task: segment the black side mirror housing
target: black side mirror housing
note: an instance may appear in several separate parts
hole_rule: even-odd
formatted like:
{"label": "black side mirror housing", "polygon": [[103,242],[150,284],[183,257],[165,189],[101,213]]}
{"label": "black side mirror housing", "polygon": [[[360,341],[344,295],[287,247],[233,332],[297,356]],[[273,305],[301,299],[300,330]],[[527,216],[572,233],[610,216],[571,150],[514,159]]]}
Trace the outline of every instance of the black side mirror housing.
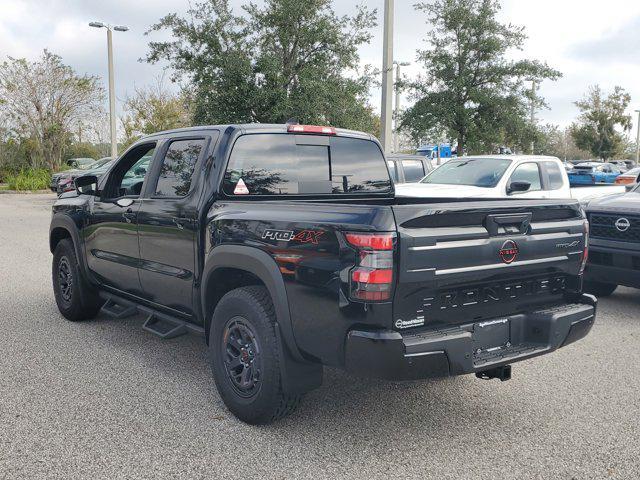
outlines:
{"label": "black side mirror housing", "polygon": [[97,189],[98,177],[94,175],[88,175],[84,176],[81,176],[75,179],[75,184],[76,190],[79,195],[96,195]]}
{"label": "black side mirror housing", "polygon": [[514,181],[509,184],[507,188],[507,193],[509,194],[519,192],[524,192],[528,191],[531,187],[531,183],[530,182],[522,181]]}

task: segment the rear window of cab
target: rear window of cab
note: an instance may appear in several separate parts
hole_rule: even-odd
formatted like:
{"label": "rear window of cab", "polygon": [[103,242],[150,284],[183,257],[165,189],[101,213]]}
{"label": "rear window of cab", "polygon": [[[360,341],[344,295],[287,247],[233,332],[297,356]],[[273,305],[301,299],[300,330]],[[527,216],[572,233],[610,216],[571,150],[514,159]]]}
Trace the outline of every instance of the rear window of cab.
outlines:
{"label": "rear window of cab", "polygon": [[258,195],[307,195],[373,193],[383,193],[391,190],[391,181],[382,152],[375,142],[368,140],[348,137],[283,134],[248,134],[239,137],[233,147],[223,181],[223,192],[229,196]]}

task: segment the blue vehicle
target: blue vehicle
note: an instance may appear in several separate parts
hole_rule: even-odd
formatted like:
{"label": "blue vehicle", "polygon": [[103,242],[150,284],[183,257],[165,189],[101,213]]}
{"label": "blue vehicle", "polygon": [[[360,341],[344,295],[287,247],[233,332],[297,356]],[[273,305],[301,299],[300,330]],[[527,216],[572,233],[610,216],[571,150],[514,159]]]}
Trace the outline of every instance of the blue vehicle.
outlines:
{"label": "blue vehicle", "polygon": [[567,171],[569,180],[571,186],[600,184],[613,184],[621,172],[616,165],[610,163],[590,162],[586,162],[575,165],[574,169],[568,172]]}
{"label": "blue vehicle", "polygon": [[438,148],[440,151],[440,159],[449,159],[453,157],[451,145],[447,143],[444,143],[438,146],[430,144],[421,146],[417,149],[416,153],[421,156],[425,156],[431,159],[437,158],[438,154]]}

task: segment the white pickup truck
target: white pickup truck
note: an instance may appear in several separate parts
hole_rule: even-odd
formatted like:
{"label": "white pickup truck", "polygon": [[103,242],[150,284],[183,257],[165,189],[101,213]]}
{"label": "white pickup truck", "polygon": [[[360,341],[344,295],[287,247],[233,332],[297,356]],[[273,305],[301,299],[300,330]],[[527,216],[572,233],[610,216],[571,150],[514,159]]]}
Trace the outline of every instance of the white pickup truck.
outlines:
{"label": "white pickup truck", "polygon": [[419,197],[499,198],[516,196],[522,198],[566,199],[571,198],[584,202],[606,195],[625,192],[625,186],[597,185],[571,188],[566,171],[562,163],[557,157],[518,155],[490,155],[488,156],[470,156],[453,159],[434,170],[418,183],[396,185],[396,196]]}

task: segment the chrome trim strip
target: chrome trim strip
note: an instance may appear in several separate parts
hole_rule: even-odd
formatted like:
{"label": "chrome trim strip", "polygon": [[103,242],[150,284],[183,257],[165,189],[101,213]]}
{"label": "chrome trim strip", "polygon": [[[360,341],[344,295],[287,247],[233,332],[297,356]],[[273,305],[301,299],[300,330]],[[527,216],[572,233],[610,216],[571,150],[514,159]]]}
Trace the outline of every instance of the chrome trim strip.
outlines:
{"label": "chrome trim strip", "polygon": [[[409,247],[409,251],[422,251],[452,248],[473,247],[477,247],[489,244],[498,237],[492,237],[490,238],[480,239],[476,241],[463,240],[439,242],[434,245]],[[582,238],[583,233],[568,234],[565,232],[558,232],[554,233],[548,233],[532,234],[525,237],[523,242],[574,238]],[[513,236],[519,241],[523,240],[518,240],[517,236]]]}
{"label": "chrome trim strip", "polygon": [[554,257],[538,259],[518,261],[508,264],[503,263],[499,264],[480,265],[476,266],[442,270],[436,270],[436,275],[445,275],[478,271],[511,268],[520,267],[518,266],[534,265],[562,261],[567,261],[570,259],[566,256],[562,256],[558,257]]}
{"label": "chrome trim strip", "polygon": [[435,272],[436,270],[436,268],[422,268],[424,269],[419,269],[409,270],[406,272],[411,273],[428,272],[432,271]]}

